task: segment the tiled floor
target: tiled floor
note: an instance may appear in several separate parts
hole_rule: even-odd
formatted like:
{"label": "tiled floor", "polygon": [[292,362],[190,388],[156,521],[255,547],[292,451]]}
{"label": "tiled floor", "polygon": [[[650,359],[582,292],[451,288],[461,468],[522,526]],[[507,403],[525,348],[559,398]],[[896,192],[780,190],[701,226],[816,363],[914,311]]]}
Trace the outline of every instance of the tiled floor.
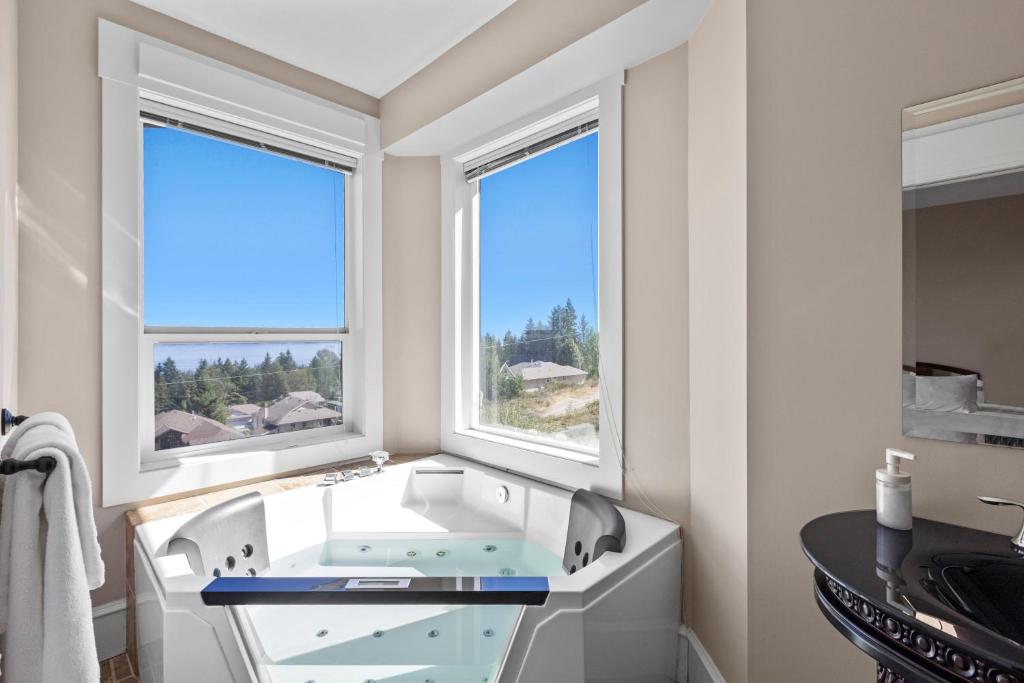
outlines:
{"label": "tiled floor", "polygon": [[100,683],[137,683],[138,679],[133,671],[129,660],[127,654],[122,654],[110,659],[100,662],[101,672],[101,676]]}

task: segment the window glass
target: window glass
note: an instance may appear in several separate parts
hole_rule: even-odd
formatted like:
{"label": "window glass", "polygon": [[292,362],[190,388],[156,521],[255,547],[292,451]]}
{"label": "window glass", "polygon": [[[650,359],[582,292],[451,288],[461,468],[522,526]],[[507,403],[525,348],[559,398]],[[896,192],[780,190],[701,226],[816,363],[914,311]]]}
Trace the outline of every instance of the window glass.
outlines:
{"label": "window glass", "polygon": [[339,171],[179,129],[147,125],[143,128],[144,178],[144,321],[149,327],[341,328],[343,324],[345,177]]}
{"label": "window glass", "polygon": [[598,136],[595,132],[479,180],[480,348],[479,425],[586,450],[598,449],[599,377],[598,322]]}
{"label": "window glass", "polygon": [[340,342],[230,342],[178,343],[158,343],[154,347],[154,404],[155,450],[164,450],[342,424],[342,367]]}

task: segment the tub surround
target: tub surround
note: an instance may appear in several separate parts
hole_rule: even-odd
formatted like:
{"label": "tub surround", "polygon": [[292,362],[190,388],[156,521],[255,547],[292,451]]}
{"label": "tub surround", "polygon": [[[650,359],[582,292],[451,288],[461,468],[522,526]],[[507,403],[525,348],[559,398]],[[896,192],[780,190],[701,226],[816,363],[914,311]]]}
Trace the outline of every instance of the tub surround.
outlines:
{"label": "tub surround", "polygon": [[[317,485],[327,473],[359,468],[363,464],[371,464],[368,458],[364,460],[333,463],[325,466],[293,473],[284,476],[191,493],[185,496],[146,505],[125,512],[126,572],[127,620],[126,653],[130,660],[133,671],[138,671],[138,652],[136,636],[136,597],[134,577],[134,552],[135,530],[140,524],[190,513],[196,513],[225,501],[256,491],[266,496],[275,494],[301,487]],[[430,456],[424,453],[392,454],[390,461],[384,465],[384,469]]]}
{"label": "tub surround", "polygon": [[[217,678],[237,678],[255,670],[262,680],[309,680],[313,674],[350,674],[361,680],[396,675],[406,681],[410,666],[425,667],[439,680],[463,680],[456,673],[502,681],[555,680],[582,683],[600,673],[609,680],[638,682],[671,679],[676,664],[681,552],[679,528],[676,524],[618,507],[629,537],[621,552],[590,553],[586,533],[573,530],[571,492],[443,453],[414,463],[391,465],[384,473],[329,487],[303,486],[274,496],[254,496],[267,527],[240,547],[265,549],[270,566],[233,561],[238,538],[197,535],[204,571],[168,546],[186,523],[205,529],[215,517],[186,513],[137,525],[133,547],[141,680],[188,680],[201,673]],[[475,592],[509,594],[508,581],[530,582],[532,587],[514,586],[515,592],[548,592],[542,604],[518,596],[505,610],[505,600],[459,600],[451,610],[422,603],[411,589],[404,600],[372,608],[297,604],[292,598],[282,604],[263,587],[327,581],[334,591],[386,591],[395,596],[399,588],[351,584],[383,582],[384,577],[411,582],[471,580]],[[252,581],[241,586],[254,595],[229,609],[202,604],[213,586]],[[321,630],[302,634],[284,626],[316,616]],[[564,568],[566,547],[571,548],[583,569]],[[638,661],[626,654],[641,650],[648,655]],[[385,635],[402,640],[397,644],[375,640]],[[567,534],[580,534],[575,544],[567,544]],[[481,620],[495,625],[479,632]],[[463,647],[471,641],[484,650]]]}
{"label": "tub surround", "polygon": [[874,510],[829,514],[807,524],[801,532],[802,547],[814,566],[814,593],[821,611],[838,631],[878,662],[878,680],[888,683],[922,683],[938,680],[971,680],[1013,683],[1024,682],[1024,556],[1011,546],[1009,537],[915,517],[911,531],[897,531],[876,524]]}

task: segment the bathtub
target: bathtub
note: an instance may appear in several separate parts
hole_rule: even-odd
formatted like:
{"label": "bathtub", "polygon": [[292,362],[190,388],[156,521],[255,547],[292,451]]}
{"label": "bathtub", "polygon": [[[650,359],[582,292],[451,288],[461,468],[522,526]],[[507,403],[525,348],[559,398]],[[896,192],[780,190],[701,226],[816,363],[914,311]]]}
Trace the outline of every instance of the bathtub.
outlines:
{"label": "bathtub", "polygon": [[[207,511],[144,523],[136,529],[134,555],[140,681],[163,683],[258,681],[262,683],[592,683],[667,683],[675,679],[680,598],[681,542],[676,524],[618,507],[627,532],[620,552],[605,552],[593,561],[567,538],[572,493],[449,455],[437,455],[328,486],[310,486],[264,497],[254,494],[227,505],[227,513],[210,525]],[[211,553],[208,541],[190,541],[189,530],[203,524],[227,550]]]}

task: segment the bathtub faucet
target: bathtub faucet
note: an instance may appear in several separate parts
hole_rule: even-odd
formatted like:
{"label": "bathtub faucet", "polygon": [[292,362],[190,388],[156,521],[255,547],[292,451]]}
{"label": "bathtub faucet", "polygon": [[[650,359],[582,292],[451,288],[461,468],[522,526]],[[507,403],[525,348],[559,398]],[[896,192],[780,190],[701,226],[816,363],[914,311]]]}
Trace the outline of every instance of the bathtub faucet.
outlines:
{"label": "bathtub faucet", "polygon": [[390,454],[386,451],[382,450],[372,451],[369,455],[372,461],[376,464],[378,473],[383,471],[383,464],[390,460]]}

